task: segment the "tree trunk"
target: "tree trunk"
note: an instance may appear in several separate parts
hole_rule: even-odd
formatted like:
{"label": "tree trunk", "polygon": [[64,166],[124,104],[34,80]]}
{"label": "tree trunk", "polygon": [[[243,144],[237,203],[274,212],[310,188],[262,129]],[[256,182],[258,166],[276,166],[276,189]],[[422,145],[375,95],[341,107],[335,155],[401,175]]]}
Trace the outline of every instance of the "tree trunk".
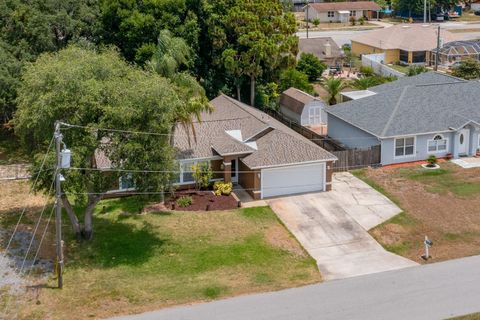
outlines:
{"label": "tree trunk", "polygon": [[89,195],[88,197],[87,206],[85,210],[84,224],[84,228],[83,235],[86,240],[91,240],[93,237],[93,212],[96,205],[101,199],[103,195]]}
{"label": "tree trunk", "polygon": [[252,75],[251,78],[250,99],[250,103],[253,108],[255,104],[255,76]]}
{"label": "tree trunk", "polygon": [[240,101],[241,101],[241,91],[240,84],[238,84],[236,85],[237,95],[237,100]]}
{"label": "tree trunk", "polygon": [[82,235],[81,234],[81,227],[77,217],[66,195],[63,195],[61,198],[63,206],[65,209],[70,220],[72,227],[74,233],[77,240],[77,241],[81,240]]}

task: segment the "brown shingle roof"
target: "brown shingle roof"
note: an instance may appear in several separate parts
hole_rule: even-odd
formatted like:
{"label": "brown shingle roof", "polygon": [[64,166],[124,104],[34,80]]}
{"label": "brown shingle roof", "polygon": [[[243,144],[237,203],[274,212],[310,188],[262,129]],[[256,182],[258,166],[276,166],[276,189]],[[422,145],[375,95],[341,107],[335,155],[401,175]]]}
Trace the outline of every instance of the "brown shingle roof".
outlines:
{"label": "brown shingle roof", "polygon": [[310,102],[318,99],[298,89],[291,87],[283,92],[280,97],[280,104],[298,114],[302,114],[304,108],[306,104]]}
{"label": "brown shingle roof", "polygon": [[[343,52],[333,39],[329,37],[319,37],[317,38],[299,39],[299,52],[311,53],[318,57],[319,59],[323,60],[327,58],[340,58],[344,56]],[[331,56],[326,57],[325,46],[328,42],[331,47]]]}
{"label": "brown shingle roof", "polygon": [[343,10],[369,10],[376,11],[381,10],[381,7],[376,3],[372,1],[359,1],[355,2],[347,2],[325,3],[314,3],[309,5],[318,12],[334,11]]}
{"label": "brown shingle roof", "polygon": [[[241,160],[251,168],[283,165],[303,162],[329,160],[336,160],[335,156],[315,144],[281,123],[259,110],[246,105],[225,95],[221,95],[210,102],[214,110],[211,114],[202,114],[202,122],[194,122],[196,141],[192,138],[189,145],[185,129],[180,126],[175,130],[174,144],[178,151],[178,159],[208,158],[219,154],[238,153],[252,153]],[[243,140],[258,136],[258,138],[249,140],[257,142],[257,150],[244,145],[239,141],[224,132],[230,130],[241,130]]]}

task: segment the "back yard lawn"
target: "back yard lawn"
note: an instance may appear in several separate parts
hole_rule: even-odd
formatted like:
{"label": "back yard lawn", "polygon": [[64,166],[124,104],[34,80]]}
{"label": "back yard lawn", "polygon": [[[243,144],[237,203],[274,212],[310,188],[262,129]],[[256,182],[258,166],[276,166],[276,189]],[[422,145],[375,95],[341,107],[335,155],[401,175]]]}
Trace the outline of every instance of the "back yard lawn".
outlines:
{"label": "back yard lawn", "polygon": [[90,243],[77,243],[73,241],[68,224],[63,224],[66,234],[66,267],[63,290],[44,288],[56,284],[56,280],[39,281],[39,286],[31,290],[27,301],[23,301],[21,319],[70,319],[101,318],[122,314],[135,313],[178,304],[190,303],[255,292],[275,290],[318,282],[321,278],[314,260],[308,255],[282,225],[269,207],[206,212],[171,212],[139,214],[144,202],[136,197],[101,201],[94,222],[94,240]]}
{"label": "back yard lawn", "polygon": [[400,206],[405,211],[369,232],[388,250],[418,262],[424,261],[419,257],[423,254],[423,239],[426,234],[434,243],[429,254],[434,258],[428,261],[433,262],[480,254],[480,178],[480,169],[463,169],[451,163],[447,162],[441,164],[441,170],[428,170],[417,166],[409,168],[388,168],[359,170],[353,173],[386,195]]}

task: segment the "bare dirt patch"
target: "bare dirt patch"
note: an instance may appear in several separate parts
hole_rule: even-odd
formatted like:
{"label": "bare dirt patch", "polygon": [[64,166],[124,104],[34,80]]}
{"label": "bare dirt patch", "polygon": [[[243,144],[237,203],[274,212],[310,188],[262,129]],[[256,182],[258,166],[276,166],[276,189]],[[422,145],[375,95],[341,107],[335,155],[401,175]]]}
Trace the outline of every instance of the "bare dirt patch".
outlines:
{"label": "bare dirt patch", "polygon": [[426,234],[434,243],[431,252],[433,262],[473,255],[480,254],[480,189],[480,168],[472,169],[463,169],[451,163],[441,163],[442,171],[437,175],[425,175],[423,171],[417,167],[407,168],[397,168],[369,169],[364,172],[366,181],[375,184],[404,210],[404,213],[371,230],[372,235],[388,249],[418,262],[422,261],[420,257],[423,253],[423,239]]}
{"label": "bare dirt patch", "polygon": [[291,253],[297,256],[304,257],[306,256],[306,253],[296,241],[289,234],[285,232],[285,228],[279,225],[275,225],[268,228],[265,235],[267,242],[274,246]]}

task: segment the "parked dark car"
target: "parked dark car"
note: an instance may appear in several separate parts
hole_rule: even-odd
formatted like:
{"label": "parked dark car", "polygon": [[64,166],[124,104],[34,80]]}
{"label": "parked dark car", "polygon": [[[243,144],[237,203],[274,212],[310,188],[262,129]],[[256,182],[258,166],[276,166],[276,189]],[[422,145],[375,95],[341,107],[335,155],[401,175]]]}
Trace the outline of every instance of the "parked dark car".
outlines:
{"label": "parked dark car", "polygon": [[473,13],[478,16],[480,16],[480,10],[476,11]]}

